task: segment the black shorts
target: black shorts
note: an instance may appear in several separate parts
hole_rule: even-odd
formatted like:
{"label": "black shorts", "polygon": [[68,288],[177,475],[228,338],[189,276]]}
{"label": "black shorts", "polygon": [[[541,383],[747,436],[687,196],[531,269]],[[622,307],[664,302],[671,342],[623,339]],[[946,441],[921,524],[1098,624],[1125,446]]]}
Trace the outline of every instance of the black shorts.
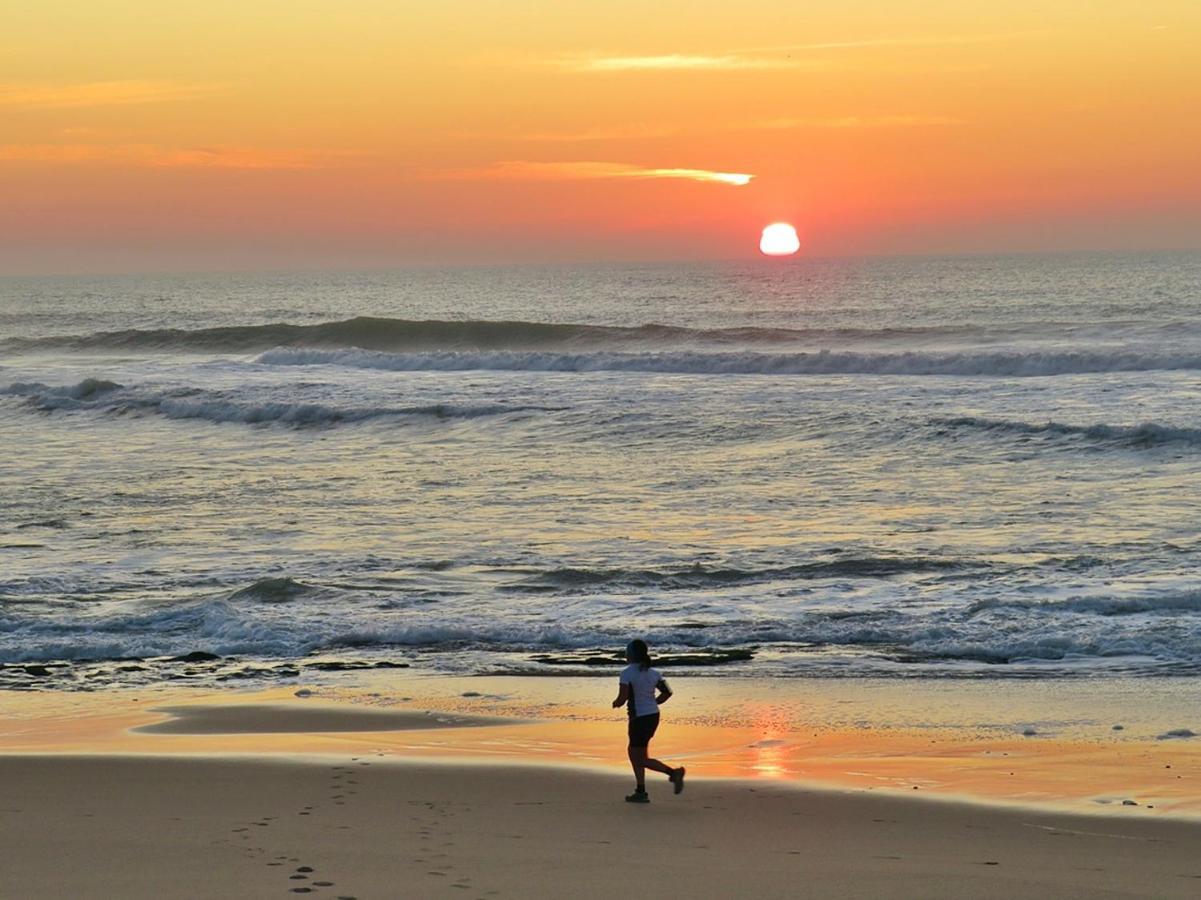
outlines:
{"label": "black shorts", "polygon": [[657,730],[661,716],[656,712],[655,714],[646,715],[630,718],[628,728],[629,746],[646,748]]}

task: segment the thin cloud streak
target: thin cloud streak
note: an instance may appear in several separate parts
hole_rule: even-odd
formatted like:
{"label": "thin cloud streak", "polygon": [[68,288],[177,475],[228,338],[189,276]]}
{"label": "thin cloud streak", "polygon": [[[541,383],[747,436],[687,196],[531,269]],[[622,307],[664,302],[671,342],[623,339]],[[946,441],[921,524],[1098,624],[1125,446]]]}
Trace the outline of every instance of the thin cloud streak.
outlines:
{"label": "thin cloud streak", "polygon": [[849,116],[824,118],[804,117],[797,118],[787,117],[763,120],[750,124],[748,128],[769,130],[901,128],[911,127],[961,125],[965,121],[956,117],[929,115],[876,115],[874,116]]}
{"label": "thin cloud streak", "polygon": [[62,109],[130,105],[164,102],[203,95],[221,90],[223,86],[215,84],[189,84],[172,82],[125,80],[67,84],[0,84],[0,107],[36,109]]}
{"label": "thin cloud streak", "polygon": [[564,162],[504,161],[485,167],[431,173],[430,177],[439,180],[571,180],[634,179],[639,180],[674,179],[742,186],[748,185],[755,175],[679,167],[657,168],[642,167],[621,163],[589,161]]}
{"label": "thin cloud streak", "polygon": [[555,61],[559,67],[571,71],[586,73],[610,73],[632,71],[656,71],[679,70],[702,71],[759,70],[788,69],[814,65],[808,61],[785,59],[774,59],[735,54],[713,56],[680,54],[667,54],[650,56],[593,56],[571,57]]}
{"label": "thin cloud streak", "polygon": [[951,116],[915,114],[875,114],[831,117],[782,117],[752,121],[745,121],[707,127],[657,124],[635,124],[577,131],[552,132],[467,134],[466,138],[472,140],[504,140],[531,143],[575,143],[652,140],[687,134],[706,134],[760,130],[776,131],[814,129],[895,129],[931,126],[952,126],[965,124],[965,120]]}
{"label": "thin cloud streak", "polygon": [[718,54],[695,54],[677,53],[637,56],[607,55],[600,54],[563,56],[551,62],[559,68],[582,73],[609,73],[633,71],[678,70],[704,71],[757,70],[815,68],[829,65],[827,61],[810,58],[795,59],[767,55],[800,52],[816,52],[897,47],[928,47],[984,44],[1030,37],[1046,36],[1047,31],[968,35],[935,35],[818,42],[736,49]]}
{"label": "thin cloud streak", "polygon": [[1026,38],[1046,36],[1051,33],[1030,31],[983,34],[936,35],[876,38],[781,45],[741,49],[734,52],[747,54],[777,52],[869,49],[887,47],[911,47],[956,46],[986,44]]}
{"label": "thin cloud streak", "polygon": [[19,162],[49,164],[97,164],[120,165],[147,168],[196,168],[219,169],[293,170],[321,168],[325,155],[303,150],[278,150],[242,147],[216,147],[185,149],[163,147],[151,144],[28,144],[24,145],[0,145],[0,162]]}
{"label": "thin cloud streak", "polygon": [[678,126],[656,125],[648,124],[589,129],[575,132],[537,132],[524,134],[498,135],[485,135],[486,139],[506,139],[527,142],[550,143],[571,143],[655,139],[668,137],[681,133],[682,129]]}

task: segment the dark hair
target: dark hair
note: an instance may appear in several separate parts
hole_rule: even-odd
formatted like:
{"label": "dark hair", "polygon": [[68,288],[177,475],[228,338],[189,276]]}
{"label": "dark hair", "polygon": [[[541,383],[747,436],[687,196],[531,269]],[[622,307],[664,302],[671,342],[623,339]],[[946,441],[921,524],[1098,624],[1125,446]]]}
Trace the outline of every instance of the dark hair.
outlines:
{"label": "dark hair", "polygon": [[638,639],[631,640],[626,648],[626,654],[628,659],[639,664],[641,670],[645,671],[651,667],[652,662],[648,646],[645,641]]}

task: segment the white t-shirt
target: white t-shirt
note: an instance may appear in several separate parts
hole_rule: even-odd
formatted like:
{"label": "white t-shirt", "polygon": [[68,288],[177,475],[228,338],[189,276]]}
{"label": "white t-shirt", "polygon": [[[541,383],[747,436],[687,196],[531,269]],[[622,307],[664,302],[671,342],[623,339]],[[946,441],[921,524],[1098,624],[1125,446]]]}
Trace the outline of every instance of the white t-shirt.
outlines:
{"label": "white t-shirt", "polygon": [[656,700],[656,689],[660,682],[666,684],[658,671],[652,668],[643,670],[637,662],[629,665],[621,672],[619,680],[621,684],[629,685],[631,690],[632,717],[656,714],[660,711]]}

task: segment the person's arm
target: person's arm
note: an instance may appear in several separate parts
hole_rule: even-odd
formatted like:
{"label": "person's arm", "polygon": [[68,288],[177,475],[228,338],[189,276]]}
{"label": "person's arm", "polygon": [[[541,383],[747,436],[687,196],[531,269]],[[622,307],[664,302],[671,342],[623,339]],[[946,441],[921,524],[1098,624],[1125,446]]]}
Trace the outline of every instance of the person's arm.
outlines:
{"label": "person's arm", "polygon": [[630,685],[626,683],[621,683],[619,687],[619,693],[617,697],[612,703],[612,707],[616,709],[627,703],[630,697]]}
{"label": "person's arm", "polygon": [[666,680],[661,678],[656,685],[658,693],[656,697],[656,703],[660,706],[673,696],[673,694]]}

